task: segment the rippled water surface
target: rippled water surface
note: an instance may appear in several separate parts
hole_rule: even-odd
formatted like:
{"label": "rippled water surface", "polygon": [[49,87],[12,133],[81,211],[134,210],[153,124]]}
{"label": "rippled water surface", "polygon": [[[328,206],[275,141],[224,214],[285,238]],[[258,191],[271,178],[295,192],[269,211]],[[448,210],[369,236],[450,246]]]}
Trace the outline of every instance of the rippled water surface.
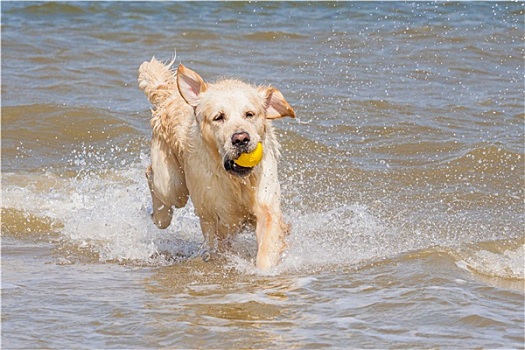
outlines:
{"label": "rippled water surface", "polygon": [[[250,3],[2,2],[2,205],[2,348],[33,348],[451,348],[524,348],[524,65],[524,3],[502,2],[428,3],[360,3],[300,2]],[[171,227],[159,231],[150,221],[151,204],[143,170],[149,164],[150,106],[137,85],[137,66],[153,57],[170,60],[176,49],[177,59],[209,80],[232,76],[258,84],[272,84],[279,88],[298,114],[297,120],[283,119],[275,122],[283,153],[280,168],[284,214],[293,227],[282,264],[266,276],[254,269],[255,233],[247,231],[237,237],[230,252],[210,264],[192,258],[202,240],[198,221],[191,206],[177,210]]]}

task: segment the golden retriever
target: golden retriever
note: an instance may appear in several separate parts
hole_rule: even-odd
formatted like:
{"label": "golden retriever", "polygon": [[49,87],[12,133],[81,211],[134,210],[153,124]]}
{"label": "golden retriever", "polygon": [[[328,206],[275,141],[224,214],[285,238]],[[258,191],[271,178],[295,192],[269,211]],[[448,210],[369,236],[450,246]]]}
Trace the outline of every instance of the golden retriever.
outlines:
{"label": "golden retriever", "polygon": [[[217,250],[222,251],[228,244],[228,238],[248,225],[255,225],[257,244],[256,268],[263,270],[270,269],[279,263],[289,228],[283,220],[280,205],[280,186],[278,180],[279,145],[270,120],[287,116],[294,118],[296,113],[277,89],[270,86],[256,87],[238,80],[227,79],[207,84],[197,73],[180,64],[175,74],[170,68],[173,63],[164,64],[154,58],[139,67],[139,85],[153,105],[151,124],[153,131],[151,150],[151,165],[146,172],[153,204],[152,219],[158,228],[167,228],[172,220],[173,208],[183,208],[190,197],[199,218],[204,240],[204,259]],[[253,167],[238,166],[234,161],[242,154],[252,152],[261,141],[263,147],[263,157],[260,163]]]}

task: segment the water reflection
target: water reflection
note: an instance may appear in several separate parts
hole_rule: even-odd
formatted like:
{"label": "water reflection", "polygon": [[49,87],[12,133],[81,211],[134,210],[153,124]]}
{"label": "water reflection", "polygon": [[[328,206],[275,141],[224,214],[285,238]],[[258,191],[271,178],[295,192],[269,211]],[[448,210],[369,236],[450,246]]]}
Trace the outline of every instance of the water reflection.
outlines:
{"label": "water reflection", "polygon": [[[151,300],[147,308],[153,312],[158,324],[176,324],[176,330],[159,330],[161,337],[177,336],[179,345],[186,344],[192,347],[209,346],[209,340],[213,339],[219,344],[227,344],[231,348],[271,347],[278,339],[280,331],[292,327],[297,299],[296,291],[313,278],[301,278],[290,276],[277,276],[270,277],[241,274],[235,270],[226,268],[224,264],[211,264],[195,259],[177,265],[156,269],[152,276],[144,280],[146,291],[151,294]],[[207,334],[201,333],[204,327]]]}

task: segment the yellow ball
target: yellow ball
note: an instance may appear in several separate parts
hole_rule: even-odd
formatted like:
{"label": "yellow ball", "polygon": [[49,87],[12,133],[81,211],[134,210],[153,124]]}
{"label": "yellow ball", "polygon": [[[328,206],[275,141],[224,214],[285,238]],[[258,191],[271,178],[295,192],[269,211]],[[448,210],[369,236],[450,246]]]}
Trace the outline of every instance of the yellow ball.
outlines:
{"label": "yellow ball", "polygon": [[263,147],[261,142],[259,142],[255,150],[249,153],[244,153],[240,155],[238,159],[234,160],[234,162],[238,165],[243,167],[250,168],[254,167],[262,160],[263,154]]}

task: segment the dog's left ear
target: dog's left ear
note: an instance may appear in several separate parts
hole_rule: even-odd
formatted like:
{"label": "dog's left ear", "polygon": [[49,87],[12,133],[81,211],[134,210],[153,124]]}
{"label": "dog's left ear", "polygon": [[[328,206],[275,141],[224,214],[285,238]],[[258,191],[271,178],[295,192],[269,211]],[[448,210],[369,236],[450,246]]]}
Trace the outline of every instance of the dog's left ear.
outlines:
{"label": "dog's left ear", "polygon": [[198,97],[200,93],[205,92],[207,88],[207,84],[203,80],[198,74],[190,69],[186,68],[184,65],[180,64],[177,71],[177,86],[180,94],[187,103],[191,106],[195,108],[198,103]]}
{"label": "dog's left ear", "polygon": [[267,119],[275,119],[280,118],[288,116],[295,119],[295,113],[293,109],[285,99],[279,90],[273,87],[259,87],[259,93],[263,96],[265,100],[266,116]]}

